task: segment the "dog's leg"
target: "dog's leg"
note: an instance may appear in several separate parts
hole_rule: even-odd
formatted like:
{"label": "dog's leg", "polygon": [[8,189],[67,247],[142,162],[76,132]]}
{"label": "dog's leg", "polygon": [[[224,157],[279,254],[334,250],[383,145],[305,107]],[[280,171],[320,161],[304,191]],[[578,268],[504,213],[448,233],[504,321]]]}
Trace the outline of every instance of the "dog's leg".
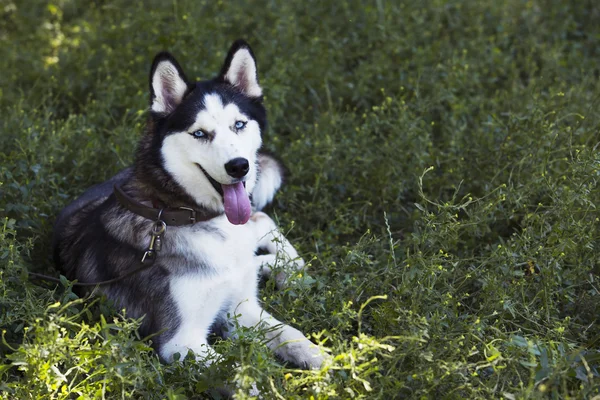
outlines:
{"label": "dog's leg", "polygon": [[276,254],[279,252],[283,254],[292,261],[297,270],[304,267],[304,261],[298,254],[296,250],[293,246],[278,229],[274,221],[266,214],[262,212],[256,212],[251,217],[254,223],[254,228],[258,238],[258,246],[265,249],[271,254]]}
{"label": "dog's leg", "polygon": [[[257,212],[251,217],[254,224],[255,233],[257,237],[257,247],[265,249],[269,254],[261,256],[257,256],[257,260],[261,274],[267,277],[272,276],[272,268],[278,259],[276,255],[281,255],[281,260],[288,265],[292,265],[294,269],[298,270],[303,268],[305,264],[304,260],[299,256],[296,250],[293,246],[281,233],[272,219],[266,214],[262,212]],[[278,274],[276,278],[276,283],[278,288],[283,286],[286,278],[285,274]]]}
{"label": "dog's leg", "polygon": [[[273,274],[272,267],[276,265],[277,261],[277,255],[273,254],[257,255],[256,260],[258,267],[258,269],[261,275],[269,279],[273,278]],[[274,276],[275,284],[277,289],[282,289],[285,285],[287,277],[285,271],[281,271]]]}
{"label": "dog's leg", "polygon": [[237,321],[240,325],[248,327],[261,326],[266,329],[267,346],[285,361],[288,361],[303,368],[309,368],[313,369],[320,368],[324,359],[318,347],[307,339],[300,331],[288,325],[282,323],[273,317],[261,307],[255,297],[250,297],[249,299],[240,303],[235,312],[238,317]]}

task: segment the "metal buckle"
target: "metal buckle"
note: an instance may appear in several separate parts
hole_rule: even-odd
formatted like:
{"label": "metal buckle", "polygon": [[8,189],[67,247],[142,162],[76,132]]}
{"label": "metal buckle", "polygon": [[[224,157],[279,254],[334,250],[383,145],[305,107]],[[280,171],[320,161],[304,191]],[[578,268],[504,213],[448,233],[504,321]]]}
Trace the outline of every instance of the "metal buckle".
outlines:
{"label": "metal buckle", "polygon": [[185,207],[179,207],[179,209],[186,210],[186,211],[190,211],[191,214],[190,219],[192,224],[194,224],[196,221],[196,210],[191,208]]}

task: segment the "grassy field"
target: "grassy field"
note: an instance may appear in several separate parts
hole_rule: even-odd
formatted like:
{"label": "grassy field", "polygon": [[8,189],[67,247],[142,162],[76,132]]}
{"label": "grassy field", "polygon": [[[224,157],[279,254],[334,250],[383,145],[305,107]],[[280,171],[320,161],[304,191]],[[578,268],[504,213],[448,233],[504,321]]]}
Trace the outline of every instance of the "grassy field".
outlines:
{"label": "grassy field", "polygon": [[[600,387],[600,3],[591,0],[419,1],[245,1],[0,0],[0,329],[0,394],[6,399],[169,398],[210,398],[211,388],[226,379],[235,381],[242,399],[253,381],[268,399],[462,399],[599,399]],[[320,371],[301,371],[279,363],[261,342],[262,332],[245,329],[238,341],[219,341],[215,346],[225,360],[204,370],[190,358],[165,366],[135,332],[139,322],[124,317],[100,299],[78,299],[67,286],[28,281],[26,270],[59,276],[51,262],[50,241],[53,220],[61,208],[87,188],[129,165],[149,107],[147,76],[153,55],[164,48],[174,53],[192,78],[209,78],[218,71],[230,43],[241,36],[254,47],[270,119],[269,129],[263,136],[267,148],[278,153],[292,174],[270,211],[310,265],[279,292],[270,283],[260,292],[265,307],[327,348],[333,359]]]}

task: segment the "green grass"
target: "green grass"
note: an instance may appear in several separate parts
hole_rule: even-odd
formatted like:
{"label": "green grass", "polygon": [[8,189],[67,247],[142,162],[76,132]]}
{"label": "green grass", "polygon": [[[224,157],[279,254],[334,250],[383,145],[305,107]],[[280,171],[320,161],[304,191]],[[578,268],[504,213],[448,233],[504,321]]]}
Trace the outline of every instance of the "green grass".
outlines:
{"label": "green grass", "polygon": [[[222,380],[236,380],[242,399],[252,381],[270,398],[286,399],[499,398],[598,398],[600,391],[600,71],[600,4],[588,0],[422,1],[202,1],[132,1],[1,0],[0,9],[0,322],[3,338],[0,348],[0,393],[7,399],[144,398],[203,398]],[[323,344],[333,356],[321,372],[301,371],[279,364],[261,342],[261,332],[245,330],[238,341],[219,341],[215,347],[226,357],[206,371],[188,357],[183,362],[164,366],[135,330],[138,325],[100,300],[78,299],[67,286],[28,282],[26,270],[58,275],[51,262],[50,239],[53,220],[61,208],[85,189],[129,165],[146,117],[147,75],[153,54],[166,48],[175,54],[191,78],[209,78],[217,72],[231,41],[245,37],[255,49],[271,123],[263,138],[267,148],[278,153],[292,173],[271,212],[309,263],[308,269],[293,277],[291,287],[277,292],[270,284],[260,292],[266,308]]]}

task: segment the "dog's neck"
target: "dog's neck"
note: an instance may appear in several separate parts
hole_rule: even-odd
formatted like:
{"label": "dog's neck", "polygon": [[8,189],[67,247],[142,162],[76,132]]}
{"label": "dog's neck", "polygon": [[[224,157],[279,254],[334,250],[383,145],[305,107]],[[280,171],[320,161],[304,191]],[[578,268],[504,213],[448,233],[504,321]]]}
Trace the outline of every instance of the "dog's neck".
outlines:
{"label": "dog's neck", "polygon": [[169,226],[179,226],[192,225],[198,222],[208,221],[220,215],[218,212],[212,212],[205,210],[200,210],[189,207],[181,207],[175,208],[167,206],[147,205],[137,200],[126,193],[120,185],[116,184],[113,190],[114,195],[118,203],[123,207],[133,213],[153,221],[159,221],[165,225]]}
{"label": "dog's neck", "polygon": [[134,167],[134,175],[125,186],[128,193],[137,200],[155,208],[174,208],[185,207],[194,209],[203,212],[215,214],[215,211],[201,204],[199,204],[189,195],[164,171],[155,169],[150,173],[144,168],[140,168],[137,163]]}

